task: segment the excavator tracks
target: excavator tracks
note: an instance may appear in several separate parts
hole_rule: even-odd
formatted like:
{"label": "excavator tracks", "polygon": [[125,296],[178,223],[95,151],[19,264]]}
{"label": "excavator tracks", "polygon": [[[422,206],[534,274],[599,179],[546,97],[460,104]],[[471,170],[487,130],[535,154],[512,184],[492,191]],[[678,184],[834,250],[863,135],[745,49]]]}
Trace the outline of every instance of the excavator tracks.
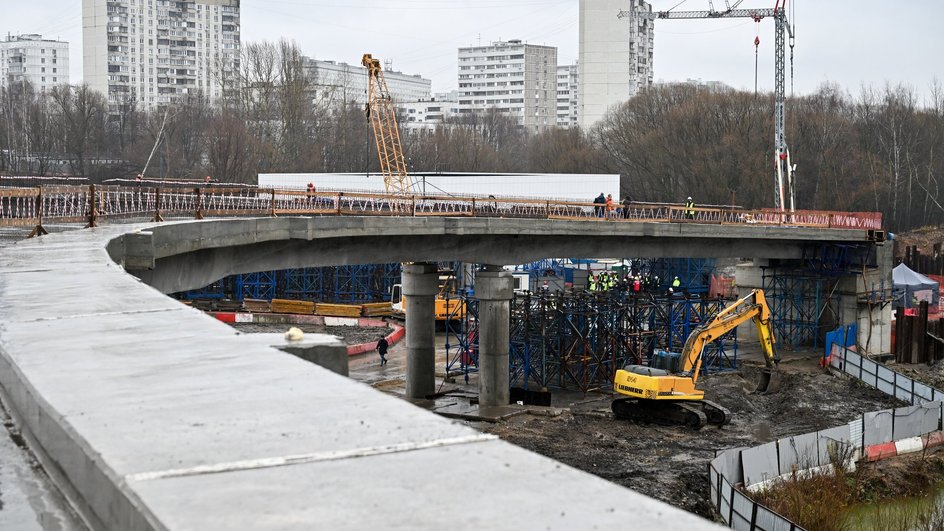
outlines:
{"label": "excavator tracks", "polygon": [[659,401],[630,398],[617,398],[612,403],[612,411],[617,419],[664,425],[686,426],[698,430],[706,424],[719,425],[726,424],[730,419],[730,411],[720,405],[706,400],[698,401]]}

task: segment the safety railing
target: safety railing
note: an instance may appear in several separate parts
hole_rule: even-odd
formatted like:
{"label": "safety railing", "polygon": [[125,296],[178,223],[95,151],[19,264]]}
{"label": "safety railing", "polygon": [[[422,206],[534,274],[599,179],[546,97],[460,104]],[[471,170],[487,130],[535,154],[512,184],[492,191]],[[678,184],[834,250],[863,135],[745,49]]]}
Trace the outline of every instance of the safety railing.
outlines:
{"label": "safety railing", "polygon": [[145,218],[159,221],[165,216],[198,218],[255,215],[347,215],[432,217],[437,216],[579,220],[602,222],[669,222],[707,224],[749,224],[869,230],[881,231],[881,213],[802,211],[784,213],[768,210],[751,210],[723,207],[687,207],[673,204],[641,203],[609,206],[595,203],[545,200],[505,197],[468,197],[421,195],[403,196],[357,192],[331,191],[314,192],[256,188],[213,187],[173,188],[142,186],[91,185],[87,186],[44,186],[33,188],[0,188],[0,225],[42,225],[42,220],[64,222],[84,221],[93,226],[102,219]]}
{"label": "safety railing", "polygon": [[[911,447],[919,449],[930,442],[929,435],[939,431],[944,427],[943,392],[899,373],[843,347],[836,345],[829,359],[830,367],[911,405],[897,408],[865,413],[847,424],[810,433],[788,437],[750,448],[724,451],[709,463],[710,500],[726,523],[733,529],[755,531],[790,531],[802,529],[794,522],[751,499],[750,491],[771,485],[780,478],[803,472],[811,473],[829,468],[836,458],[835,447],[840,445],[853,450],[852,455],[872,458],[888,446],[909,446],[901,442],[912,440]],[[936,436],[937,443],[944,440]],[[887,455],[896,455],[893,450]]]}

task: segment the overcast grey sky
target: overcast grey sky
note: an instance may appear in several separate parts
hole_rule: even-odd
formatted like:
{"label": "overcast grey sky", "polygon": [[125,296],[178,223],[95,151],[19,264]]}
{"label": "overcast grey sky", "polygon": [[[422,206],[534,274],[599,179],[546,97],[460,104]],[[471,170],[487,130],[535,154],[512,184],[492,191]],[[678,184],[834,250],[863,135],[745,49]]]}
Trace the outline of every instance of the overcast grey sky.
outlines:
{"label": "overcast grey sky", "polygon": [[[531,43],[557,46],[560,64],[574,62],[578,53],[578,0],[242,0],[242,41],[285,38],[294,39],[308,56],[357,64],[365,51],[383,60],[391,60],[395,69],[431,78],[436,92],[457,88],[457,47],[503,39],[521,39]],[[944,0],[795,0],[796,42],[794,65],[794,85],[796,94],[809,93],[825,82],[835,82],[855,95],[865,83],[881,88],[887,82],[909,84],[924,98],[933,79],[944,81],[944,33],[939,26],[944,17]],[[716,79],[737,88],[752,89],[754,81],[754,38],[759,29],[760,47],[759,87],[763,90],[773,89],[773,21],[765,20],[758,25],[747,19],[687,21],[656,21],[654,69],[656,80]],[[0,33],[39,33],[69,41],[72,82],[81,79],[81,0],[0,0]],[[685,0],[677,10],[707,10],[708,0]],[[654,10],[666,10],[678,4],[680,0],[651,0]],[[775,0],[746,0],[740,7],[773,7]],[[724,6],[724,0],[714,0],[715,7]]]}

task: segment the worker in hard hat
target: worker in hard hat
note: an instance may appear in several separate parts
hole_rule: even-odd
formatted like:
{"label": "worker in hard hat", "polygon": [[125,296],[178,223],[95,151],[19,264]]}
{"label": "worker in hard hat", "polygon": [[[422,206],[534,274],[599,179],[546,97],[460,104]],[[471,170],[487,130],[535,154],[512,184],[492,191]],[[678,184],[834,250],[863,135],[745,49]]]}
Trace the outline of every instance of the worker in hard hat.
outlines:
{"label": "worker in hard hat", "polygon": [[693,200],[691,196],[687,197],[685,213],[685,219],[695,220],[695,211],[694,207],[695,207]]}

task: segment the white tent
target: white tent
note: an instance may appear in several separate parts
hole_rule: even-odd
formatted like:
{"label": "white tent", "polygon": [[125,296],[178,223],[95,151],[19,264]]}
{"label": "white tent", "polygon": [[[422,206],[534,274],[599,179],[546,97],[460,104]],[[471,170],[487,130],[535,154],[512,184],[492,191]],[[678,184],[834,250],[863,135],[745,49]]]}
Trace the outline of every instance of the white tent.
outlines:
{"label": "white tent", "polygon": [[902,263],[897,266],[893,269],[893,282],[895,293],[902,296],[896,300],[896,306],[902,306],[909,308],[916,306],[913,301],[928,301],[930,305],[937,306],[939,301],[939,283],[923,275],[912,270]]}

